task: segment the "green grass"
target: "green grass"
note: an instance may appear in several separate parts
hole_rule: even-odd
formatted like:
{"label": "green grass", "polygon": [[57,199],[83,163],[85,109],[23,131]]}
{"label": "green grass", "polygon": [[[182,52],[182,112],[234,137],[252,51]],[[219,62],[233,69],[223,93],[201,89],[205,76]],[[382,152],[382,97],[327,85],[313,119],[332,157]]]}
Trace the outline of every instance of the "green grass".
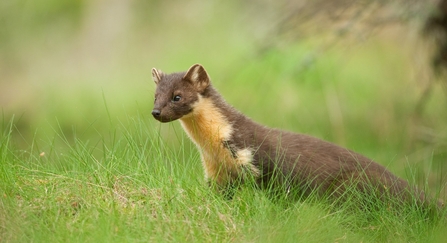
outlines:
{"label": "green grass", "polygon": [[13,121],[4,125],[1,139],[0,176],[1,199],[0,203],[0,237],[3,242],[196,242],[441,242],[442,237],[437,238],[445,229],[443,221],[427,222],[424,216],[411,208],[398,213],[383,207],[371,212],[354,211],[348,207],[335,207],[312,196],[305,200],[286,204],[269,200],[265,193],[248,186],[241,189],[231,201],[226,200],[206,187],[197,150],[191,150],[191,144],[176,126],[165,125],[177,136],[178,146],[164,141],[163,137],[167,132],[148,125],[146,118],[137,116],[122,122],[107,136],[99,136],[98,141],[85,141],[74,138],[68,139],[58,132],[56,138],[50,140],[44,150],[35,143],[26,150],[16,149],[10,136],[14,129]]}

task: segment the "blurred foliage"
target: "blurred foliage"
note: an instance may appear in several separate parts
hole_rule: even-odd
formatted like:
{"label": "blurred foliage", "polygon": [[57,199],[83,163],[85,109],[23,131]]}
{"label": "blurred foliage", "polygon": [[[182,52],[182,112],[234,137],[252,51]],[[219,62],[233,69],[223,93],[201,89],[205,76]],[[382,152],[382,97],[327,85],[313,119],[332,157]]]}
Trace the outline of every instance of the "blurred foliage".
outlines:
{"label": "blurred foliage", "polygon": [[28,39],[32,39],[37,37],[41,38],[49,34],[61,31],[71,32],[80,25],[83,4],[83,0],[65,0],[61,1],[55,0],[42,0],[38,1],[18,0],[4,0],[0,5],[0,50],[7,53],[13,50]]}
{"label": "blurred foliage", "polygon": [[436,68],[438,72],[445,71],[447,70],[447,0],[440,0],[435,10],[427,19],[424,28],[426,35],[430,36],[434,39],[436,47],[436,51],[433,60],[433,64],[435,68]]}

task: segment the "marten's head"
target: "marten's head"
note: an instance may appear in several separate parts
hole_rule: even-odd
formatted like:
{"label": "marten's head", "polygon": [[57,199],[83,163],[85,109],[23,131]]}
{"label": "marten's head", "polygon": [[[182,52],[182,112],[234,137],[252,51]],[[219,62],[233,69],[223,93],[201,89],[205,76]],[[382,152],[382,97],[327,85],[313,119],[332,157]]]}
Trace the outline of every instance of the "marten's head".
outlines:
{"label": "marten's head", "polygon": [[161,71],[154,68],[152,70],[153,79],[157,87],[156,88],[154,106],[152,113],[155,119],[161,122],[170,122],[181,118],[186,115],[190,114],[193,110],[193,106],[198,100],[200,94],[204,92],[206,88],[210,85],[210,80],[208,75],[204,68],[200,64],[192,65],[187,72],[165,74]]}

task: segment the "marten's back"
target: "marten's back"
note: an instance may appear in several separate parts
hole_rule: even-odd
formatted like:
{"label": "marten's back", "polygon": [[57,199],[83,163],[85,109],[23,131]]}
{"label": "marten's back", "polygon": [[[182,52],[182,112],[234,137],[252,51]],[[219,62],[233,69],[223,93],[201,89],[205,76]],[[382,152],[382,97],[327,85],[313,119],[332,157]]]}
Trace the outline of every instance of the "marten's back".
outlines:
{"label": "marten's back", "polygon": [[[396,196],[404,200],[409,200],[415,196],[419,198],[421,203],[425,203],[425,197],[423,193],[411,188],[406,181],[394,175],[383,166],[360,154],[334,144],[311,136],[265,127],[245,117],[233,120],[233,127],[240,133],[235,139],[236,146],[247,146],[254,149],[253,164],[262,171],[258,181],[261,185],[270,187],[271,183],[277,184],[282,182],[284,187],[294,187],[304,194],[308,194],[314,190],[318,190],[319,194],[331,194],[335,196],[342,195],[347,187],[353,186],[362,191],[373,189],[380,194],[391,196]],[[237,129],[241,126],[245,129]]]}

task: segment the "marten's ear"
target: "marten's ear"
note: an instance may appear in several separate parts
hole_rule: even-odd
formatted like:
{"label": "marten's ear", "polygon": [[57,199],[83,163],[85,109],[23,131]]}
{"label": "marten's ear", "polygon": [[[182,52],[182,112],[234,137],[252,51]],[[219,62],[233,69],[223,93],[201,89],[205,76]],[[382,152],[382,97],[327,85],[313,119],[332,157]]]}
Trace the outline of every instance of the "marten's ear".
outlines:
{"label": "marten's ear", "polygon": [[163,72],[159,70],[158,70],[155,68],[152,69],[152,74],[153,80],[157,86],[159,82],[160,81],[162,76],[163,76]]}
{"label": "marten's ear", "polygon": [[196,65],[191,66],[183,78],[183,79],[188,81],[192,83],[196,88],[198,92],[202,92],[203,91],[209,86],[210,80],[210,79],[207,73],[203,67],[203,66],[199,64],[194,64]]}

